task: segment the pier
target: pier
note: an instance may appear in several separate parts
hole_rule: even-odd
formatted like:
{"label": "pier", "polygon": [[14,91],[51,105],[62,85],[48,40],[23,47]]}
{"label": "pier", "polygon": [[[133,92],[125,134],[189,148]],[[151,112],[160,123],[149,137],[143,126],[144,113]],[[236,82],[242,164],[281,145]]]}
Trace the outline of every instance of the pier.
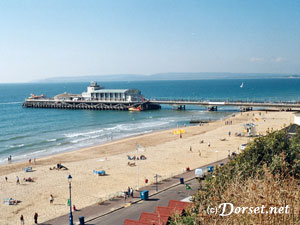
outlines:
{"label": "pier", "polygon": [[23,107],[30,108],[42,108],[65,109],[76,109],[99,110],[115,110],[126,111],[131,109],[132,108],[137,108],[141,110],[154,110],[159,109],[162,107],[159,105],[154,103],[146,102],[137,102],[133,103],[113,101],[105,101],[107,102],[102,101],[90,100],[91,101],[83,100],[79,100],[75,101],[69,100],[59,101],[52,99],[26,99],[24,103],[23,102]]}
{"label": "pier", "polygon": [[91,82],[90,86],[87,87],[87,92],[82,92],[82,94],[61,93],[52,98],[48,98],[44,95],[38,96],[33,94],[25,100],[22,107],[33,108],[45,108],[68,109],[78,109],[101,110],[127,110],[131,111],[152,110],[160,109],[162,105],[170,105],[173,109],[180,110],[185,110],[187,105],[201,106],[206,108],[209,111],[217,111],[219,107],[236,107],[240,109],[240,111],[251,111],[255,107],[265,109],[272,109],[285,111],[300,110],[300,102],[296,101],[256,101],[234,100],[224,100],[220,99],[212,101],[210,100],[199,100],[195,99],[191,100],[180,99],[176,100],[163,98],[159,99],[145,99],[145,98],[138,89],[106,89],[95,82]]}
{"label": "pier", "polygon": [[237,107],[241,112],[247,111],[251,111],[255,107],[267,109],[281,110],[283,111],[300,110],[300,102],[280,102],[240,101],[219,101],[187,100],[170,100],[144,99],[143,101],[137,102],[118,101],[112,100],[67,100],[69,99],[64,100],[40,98],[38,99],[31,99],[27,98],[23,104],[23,107],[32,108],[45,108],[68,109],[78,109],[101,110],[129,110],[132,108],[138,108],[142,110],[156,110],[161,108],[160,104],[161,105],[170,105],[173,109],[178,110],[185,110],[187,105],[201,106],[206,108],[209,111],[217,111],[219,107]]}
{"label": "pier", "polygon": [[187,105],[201,106],[206,108],[209,111],[217,111],[219,106],[220,107],[236,107],[240,109],[240,111],[250,111],[255,107],[268,109],[272,109],[286,111],[296,110],[300,110],[300,102],[292,101],[281,102],[261,101],[245,101],[241,100],[237,101],[223,100],[212,101],[208,100],[186,100],[182,99],[178,100],[170,99],[151,99],[147,101],[151,102],[150,103],[162,105],[163,104],[172,106],[173,109],[184,110],[185,110]]}
{"label": "pier", "polygon": [[25,99],[25,102],[23,103],[23,107],[32,108],[44,108],[67,109],[77,109],[100,110],[127,110],[131,111],[152,110],[159,109],[162,107],[158,104],[146,101],[144,97],[139,90],[135,89],[106,89],[95,82],[91,82],[90,86],[87,87],[87,92],[82,92],[82,94],[78,94],[64,93],[56,95],[52,98],[48,98],[43,94],[39,96],[32,94],[29,98]]}

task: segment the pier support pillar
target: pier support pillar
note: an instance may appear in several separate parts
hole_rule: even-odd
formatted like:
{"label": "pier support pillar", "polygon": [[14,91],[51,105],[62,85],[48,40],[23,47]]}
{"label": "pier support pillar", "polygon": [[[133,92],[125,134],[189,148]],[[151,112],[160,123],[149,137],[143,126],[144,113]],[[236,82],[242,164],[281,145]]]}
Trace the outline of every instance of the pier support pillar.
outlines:
{"label": "pier support pillar", "polygon": [[206,108],[208,109],[206,110],[211,111],[217,111],[217,106],[211,106]]}
{"label": "pier support pillar", "polygon": [[185,110],[186,108],[186,106],[184,105],[172,105],[172,109],[175,110]]}
{"label": "pier support pillar", "polygon": [[240,111],[243,112],[252,111],[252,107],[240,107]]}

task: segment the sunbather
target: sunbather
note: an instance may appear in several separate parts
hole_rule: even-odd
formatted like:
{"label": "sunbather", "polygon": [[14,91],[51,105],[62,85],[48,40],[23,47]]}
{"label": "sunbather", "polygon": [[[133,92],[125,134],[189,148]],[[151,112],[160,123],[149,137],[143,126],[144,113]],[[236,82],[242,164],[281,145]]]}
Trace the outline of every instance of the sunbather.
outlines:
{"label": "sunbather", "polygon": [[140,158],[142,160],[146,160],[148,158],[144,155],[141,155]]}
{"label": "sunbather", "polygon": [[132,167],[132,166],[136,166],[135,162],[132,163],[128,162],[128,165]]}

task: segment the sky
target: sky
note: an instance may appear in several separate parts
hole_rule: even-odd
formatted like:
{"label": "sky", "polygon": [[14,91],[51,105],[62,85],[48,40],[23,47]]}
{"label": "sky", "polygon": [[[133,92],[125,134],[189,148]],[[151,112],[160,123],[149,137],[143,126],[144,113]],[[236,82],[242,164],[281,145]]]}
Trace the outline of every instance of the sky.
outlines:
{"label": "sky", "polygon": [[149,74],[171,72],[196,72],[275,73],[300,74],[300,1],[296,0],[155,0],[47,0],[0,0],[0,83],[25,82],[51,77],[116,74]]}

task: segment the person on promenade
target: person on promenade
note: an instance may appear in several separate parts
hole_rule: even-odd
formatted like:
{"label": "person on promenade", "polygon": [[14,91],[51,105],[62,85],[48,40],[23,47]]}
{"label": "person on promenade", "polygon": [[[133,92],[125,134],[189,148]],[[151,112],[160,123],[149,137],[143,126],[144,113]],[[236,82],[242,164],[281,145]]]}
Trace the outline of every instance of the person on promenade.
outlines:
{"label": "person on promenade", "polygon": [[131,188],[128,186],[127,192],[127,196],[130,197]]}
{"label": "person on promenade", "polygon": [[77,211],[77,209],[75,205],[73,205],[73,211]]}
{"label": "person on promenade", "polygon": [[49,201],[50,199],[50,204],[53,204],[54,199],[52,194],[50,194],[50,198]]}
{"label": "person on promenade", "polygon": [[24,225],[24,218],[22,214],[20,217],[20,219],[21,225]]}
{"label": "person on promenade", "polygon": [[130,189],[130,196],[133,198],[134,191],[132,187]]}
{"label": "person on promenade", "polygon": [[34,215],[34,220],[35,224],[38,224],[38,215],[36,211]]}

